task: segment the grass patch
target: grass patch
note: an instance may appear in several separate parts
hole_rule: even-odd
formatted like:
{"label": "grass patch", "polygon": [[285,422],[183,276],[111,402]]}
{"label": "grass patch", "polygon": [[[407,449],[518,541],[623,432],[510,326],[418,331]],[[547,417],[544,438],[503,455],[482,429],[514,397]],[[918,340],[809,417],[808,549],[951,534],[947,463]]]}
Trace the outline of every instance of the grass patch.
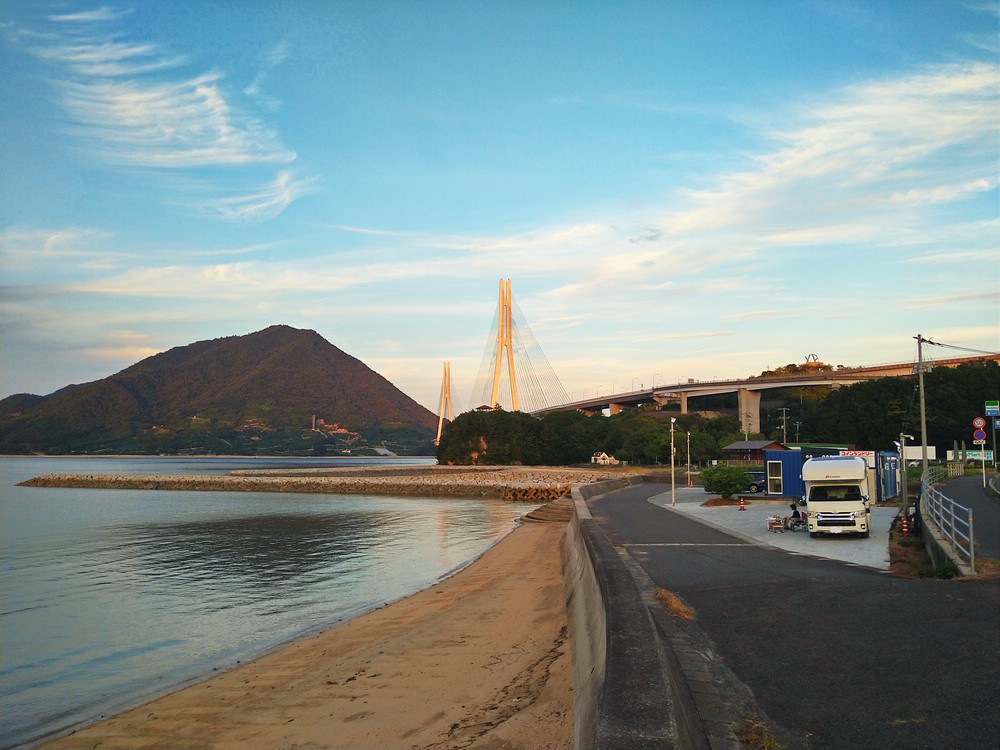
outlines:
{"label": "grass patch", "polygon": [[911,534],[907,538],[903,536],[899,529],[899,523],[895,522],[890,530],[889,542],[890,572],[898,576],[906,578],[920,578],[935,577],[935,567],[924,546],[922,537]]}
{"label": "grass patch", "polygon": [[977,556],[975,561],[976,565],[976,576],[967,578],[971,579],[993,579],[1000,578],[1000,560],[992,558]]}
{"label": "grass patch", "polygon": [[664,589],[657,589],[653,595],[654,599],[659,602],[666,612],[671,616],[687,620],[693,620],[695,616],[694,611],[674,594]]}
{"label": "grass patch", "polygon": [[776,740],[770,730],[761,720],[754,716],[746,716],[735,727],[734,733],[739,742],[757,750],[784,750],[784,746]]}
{"label": "grass patch", "polygon": [[953,579],[963,581],[994,580],[1000,577],[1000,560],[987,557],[976,557],[976,574],[971,576],[962,576],[957,566],[950,560],[936,567],[927,552],[921,536],[910,535],[904,538],[898,528],[898,524],[894,524],[890,531],[889,545],[890,563],[890,572],[903,578],[924,578]]}

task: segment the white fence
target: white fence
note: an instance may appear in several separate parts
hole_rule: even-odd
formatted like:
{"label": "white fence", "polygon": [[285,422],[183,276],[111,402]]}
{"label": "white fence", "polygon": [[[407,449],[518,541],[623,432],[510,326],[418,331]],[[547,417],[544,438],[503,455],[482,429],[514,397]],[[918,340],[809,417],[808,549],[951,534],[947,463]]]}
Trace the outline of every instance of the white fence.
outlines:
{"label": "white fence", "polygon": [[958,556],[967,561],[974,574],[975,568],[973,514],[972,509],[962,506],[936,489],[934,485],[943,481],[950,475],[946,469],[933,468],[924,473],[921,479],[922,489],[922,517],[924,522],[932,522],[941,534],[951,545]]}

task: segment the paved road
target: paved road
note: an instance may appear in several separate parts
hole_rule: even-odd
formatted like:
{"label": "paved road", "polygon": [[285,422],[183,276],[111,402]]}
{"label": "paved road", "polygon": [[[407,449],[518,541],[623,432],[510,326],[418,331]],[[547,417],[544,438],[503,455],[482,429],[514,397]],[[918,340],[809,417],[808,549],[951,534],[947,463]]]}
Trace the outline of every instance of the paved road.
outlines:
{"label": "paved road", "polygon": [[759,546],[647,501],[670,488],[646,483],[589,501],[591,513],[615,545],[622,546],[658,586],[680,595],[697,613],[696,625],[714,659],[719,681],[735,678],[734,686],[750,688],[758,710],[774,724],[776,738],[788,748],[819,750],[867,748],[996,748],[1000,739],[1000,634],[997,623],[1000,606],[1000,583],[898,579],[882,572]]}
{"label": "paved road", "polygon": [[1000,559],[1000,499],[990,496],[983,484],[982,476],[964,476],[952,480],[939,489],[942,493],[956,502],[973,510],[973,522],[976,553],[977,560],[987,556],[995,560]]}

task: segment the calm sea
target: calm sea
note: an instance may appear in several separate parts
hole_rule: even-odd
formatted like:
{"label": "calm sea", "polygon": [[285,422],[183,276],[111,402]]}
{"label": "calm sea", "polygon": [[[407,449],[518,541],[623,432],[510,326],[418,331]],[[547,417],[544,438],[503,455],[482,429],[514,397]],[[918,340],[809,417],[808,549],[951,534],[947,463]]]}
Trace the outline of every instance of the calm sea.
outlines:
{"label": "calm sea", "polygon": [[[222,474],[237,468],[344,465],[352,460],[111,458],[0,458],[0,747],[20,747],[45,734],[106,715],[259,654],[287,640],[420,590],[481,554],[532,506],[472,499],[296,494],[16,488],[17,482],[44,473]],[[370,459],[365,464],[406,461]]]}

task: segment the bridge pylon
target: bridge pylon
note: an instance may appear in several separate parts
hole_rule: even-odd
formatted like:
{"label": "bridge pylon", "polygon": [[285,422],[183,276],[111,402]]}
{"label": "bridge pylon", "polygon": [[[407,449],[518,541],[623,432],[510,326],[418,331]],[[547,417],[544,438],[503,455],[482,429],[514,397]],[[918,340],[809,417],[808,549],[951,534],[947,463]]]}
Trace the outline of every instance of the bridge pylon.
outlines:
{"label": "bridge pylon", "polygon": [[444,362],[441,392],[439,404],[439,419],[437,431],[437,435],[434,441],[434,446],[439,445],[442,432],[444,419],[446,414],[449,421],[454,421],[453,414],[451,396],[450,371],[450,362]]}
{"label": "bridge pylon", "polygon": [[497,335],[497,345],[490,404],[495,407],[499,402],[499,392],[501,381],[503,354],[507,353],[508,378],[511,398],[512,410],[519,411],[518,395],[513,352],[513,321],[511,283],[509,279],[505,281],[501,279],[499,283],[499,301]]}

